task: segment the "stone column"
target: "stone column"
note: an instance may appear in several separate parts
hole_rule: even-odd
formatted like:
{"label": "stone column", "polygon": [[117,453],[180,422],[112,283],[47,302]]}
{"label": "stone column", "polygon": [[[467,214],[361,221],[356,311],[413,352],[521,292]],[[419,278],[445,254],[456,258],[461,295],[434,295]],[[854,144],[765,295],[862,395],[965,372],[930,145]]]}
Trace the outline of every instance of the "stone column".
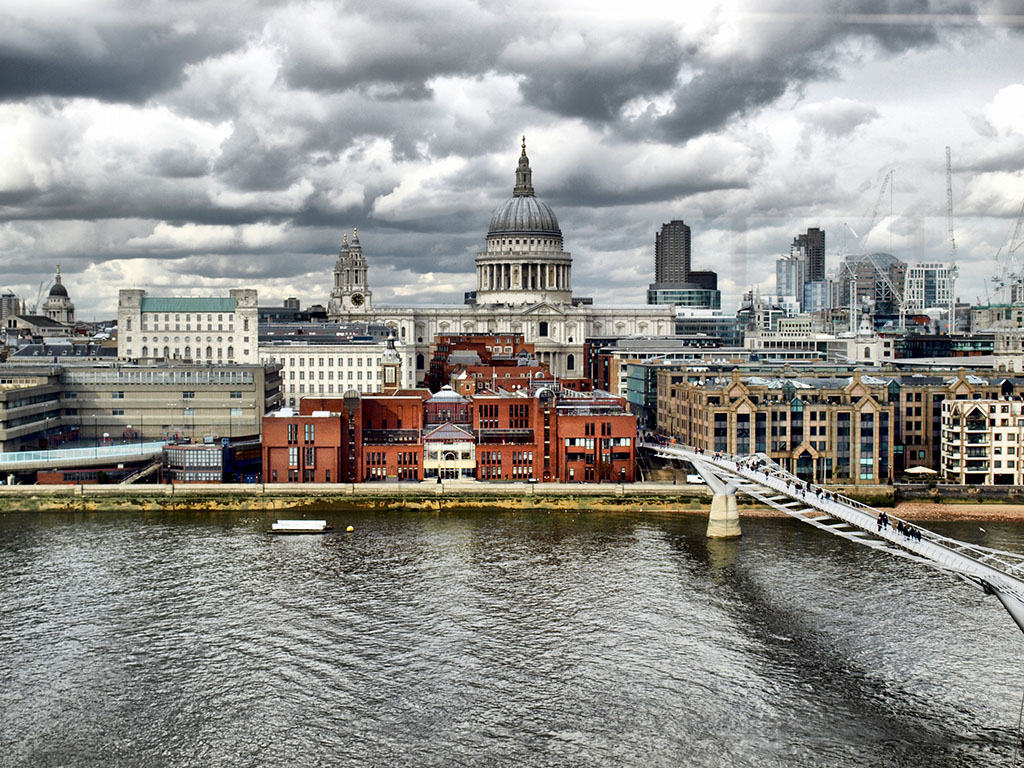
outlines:
{"label": "stone column", "polygon": [[707,538],[736,538],[742,535],[739,521],[738,510],[735,492],[727,493],[714,493],[711,506],[706,534]]}

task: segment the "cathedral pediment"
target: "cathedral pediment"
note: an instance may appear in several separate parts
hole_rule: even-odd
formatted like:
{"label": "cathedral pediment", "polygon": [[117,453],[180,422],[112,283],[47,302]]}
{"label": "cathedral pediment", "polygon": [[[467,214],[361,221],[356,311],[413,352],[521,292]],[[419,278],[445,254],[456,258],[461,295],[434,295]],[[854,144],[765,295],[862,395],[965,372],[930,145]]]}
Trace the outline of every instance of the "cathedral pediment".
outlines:
{"label": "cathedral pediment", "polygon": [[520,314],[524,316],[560,316],[564,317],[567,314],[563,306],[547,302],[540,302],[523,309]]}

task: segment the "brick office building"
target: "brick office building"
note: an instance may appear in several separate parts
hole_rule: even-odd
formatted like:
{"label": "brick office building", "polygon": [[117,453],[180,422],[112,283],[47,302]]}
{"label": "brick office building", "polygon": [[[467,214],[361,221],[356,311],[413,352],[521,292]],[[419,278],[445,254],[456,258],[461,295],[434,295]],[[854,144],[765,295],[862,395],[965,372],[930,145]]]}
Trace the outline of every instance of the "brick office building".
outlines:
{"label": "brick office building", "polygon": [[320,410],[297,414],[289,407],[263,418],[263,482],[315,482],[320,483],[343,482],[347,479],[352,451],[344,410]]}
{"label": "brick office building", "polygon": [[265,482],[353,482],[399,480],[463,479],[553,482],[632,482],[634,478],[636,419],[627,409],[624,399],[603,393],[581,394],[547,385],[528,392],[484,392],[469,399],[447,387],[432,396],[425,390],[400,390],[392,394],[366,395],[349,399],[303,398],[299,414],[287,410],[266,418],[264,436]]}
{"label": "brick office building", "polygon": [[455,369],[464,364],[486,365],[515,365],[517,357],[522,353],[527,354],[530,358],[534,358],[534,345],[525,343],[522,333],[508,334],[481,334],[455,333],[437,335],[431,345],[428,371],[423,384],[433,391],[438,391],[444,386],[450,384],[450,378]]}
{"label": "brick office building", "polygon": [[913,466],[940,470],[942,402],[946,401],[995,399],[1024,395],[1024,379],[995,375],[973,375],[963,370],[942,372],[931,369],[869,372],[832,370],[812,366],[804,373],[777,370],[773,376],[730,370],[679,366],[657,370],[657,430],[695,447],[744,455],[762,451],[787,469],[810,482],[868,484],[891,482]]}

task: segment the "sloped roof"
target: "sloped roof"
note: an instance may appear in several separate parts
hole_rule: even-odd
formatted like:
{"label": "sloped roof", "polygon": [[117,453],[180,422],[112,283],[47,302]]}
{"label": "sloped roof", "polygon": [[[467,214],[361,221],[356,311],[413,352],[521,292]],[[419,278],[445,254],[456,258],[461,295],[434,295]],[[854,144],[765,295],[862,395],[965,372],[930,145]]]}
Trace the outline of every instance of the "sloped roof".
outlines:
{"label": "sloped roof", "polygon": [[63,324],[43,315],[17,315],[16,317],[19,319],[39,327],[67,327]]}
{"label": "sloped roof", "polygon": [[423,437],[423,442],[470,442],[474,441],[474,436],[469,432],[450,423],[445,423],[426,433]]}

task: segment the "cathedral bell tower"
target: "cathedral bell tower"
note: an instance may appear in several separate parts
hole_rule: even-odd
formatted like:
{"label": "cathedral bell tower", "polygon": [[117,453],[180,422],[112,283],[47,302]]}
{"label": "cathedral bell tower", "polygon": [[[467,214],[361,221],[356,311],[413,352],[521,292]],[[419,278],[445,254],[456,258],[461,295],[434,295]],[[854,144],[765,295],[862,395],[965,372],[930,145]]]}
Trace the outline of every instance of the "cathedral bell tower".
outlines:
{"label": "cathedral bell tower", "polygon": [[370,310],[372,294],[367,283],[367,264],[362,252],[357,230],[354,228],[351,246],[346,233],[333,273],[334,280],[328,310],[329,319],[335,320],[352,313],[364,313]]}

